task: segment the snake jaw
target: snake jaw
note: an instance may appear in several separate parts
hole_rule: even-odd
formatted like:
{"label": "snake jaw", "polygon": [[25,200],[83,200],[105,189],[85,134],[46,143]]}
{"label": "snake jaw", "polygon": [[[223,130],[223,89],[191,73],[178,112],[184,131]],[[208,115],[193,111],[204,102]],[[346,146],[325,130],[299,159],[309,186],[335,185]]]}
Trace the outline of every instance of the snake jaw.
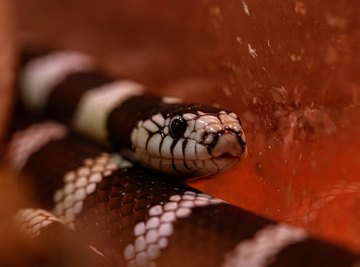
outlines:
{"label": "snake jaw", "polygon": [[221,110],[205,112],[199,111],[190,111],[186,109],[182,111],[152,114],[149,118],[138,122],[136,127],[131,134],[131,139],[135,158],[143,165],[162,172],[190,177],[199,176],[203,177],[227,170],[236,166],[240,161],[246,157],[247,151],[244,133],[239,118],[233,113],[229,113]]}

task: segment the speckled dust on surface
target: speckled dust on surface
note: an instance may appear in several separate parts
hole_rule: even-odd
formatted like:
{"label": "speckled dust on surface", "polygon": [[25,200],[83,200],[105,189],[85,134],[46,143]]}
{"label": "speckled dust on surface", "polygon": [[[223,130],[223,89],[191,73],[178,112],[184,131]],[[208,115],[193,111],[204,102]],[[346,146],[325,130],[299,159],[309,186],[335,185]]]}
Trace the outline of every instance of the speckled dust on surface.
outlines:
{"label": "speckled dust on surface", "polygon": [[[266,95],[268,99],[259,97],[255,94],[252,99],[252,104],[270,112],[259,113],[251,109],[239,114],[244,126],[244,130],[247,134],[247,140],[249,148],[249,159],[241,164],[237,170],[218,175],[216,180],[191,181],[191,185],[201,190],[226,200],[241,207],[246,207],[269,218],[285,221],[306,228],[315,234],[320,235],[327,239],[343,244],[360,252],[360,243],[354,236],[358,235],[359,224],[355,223],[357,216],[355,211],[360,199],[358,187],[359,180],[355,173],[360,173],[359,164],[360,156],[356,149],[360,144],[359,134],[358,89],[356,85],[350,84],[351,94],[351,102],[340,107],[328,106],[314,102],[308,103],[300,88],[289,88],[285,86],[276,86],[267,89]],[[334,211],[342,214],[346,210],[350,216],[342,219],[349,222],[347,231],[336,220],[326,220],[328,207],[331,203]],[[255,48],[250,43],[246,44],[241,36],[237,36],[235,41],[241,45],[247,45],[249,55],[255,60],[258,55]],[[238,94],[236,88],[224,85],[221,89],[224,97],[230,99]],[[298,1],[294,10],[304,17],[307,11],[302,2]],[[292,62],[302,61],[303,49],[298,54],[294,53],[289,56]],[[231,70],[237,71],[237,65],[229,60],[225,63]],[[337,202],[345,196],[347,204]],[[271,49],[271,43],[269,39],[267,44]]]}
{"label": "speckled dust on surface", "polygon": [[[260,132],[259,117],[255,114],[248,111],[241,116],[247,136],[249,148],[249,158],[241,164],[238,169],[221,175],[211,181],[195,181],[190,184],[203,191],[226,200],[241,207],[245,207],[272,219],[289,222],[298,226],[304,227],[314,234],[345,245],[360,252],[360,244],[354,236],[359,235],[356,208],[359,202],[360,194],[358,187],[359,180],[356,174],[360,172],[359,165],[360,156],[356,149],[360,144],[358,128],[352,126],[356,113],[353,108],[340,111],[343,116],[339,121],[340,114],[335,114],[333,110],[328,110],[322,107],[307,107],[282,108],[273,113],[276,124],[272,131]],[[342,214],[346,211],[350,215],[342,218],[343,223],[339,223],[337,219],[328,220],[330,210],[336,214]],[[347,229],[341,226],[347,223]]]}
{"label": "speckled dust on surface", "polygon": [[[192,186],[228,201],[241,207],[246,207],[267,217],[292,223],[306,228],[318,235],[360,251],[360,242],[354,237],[358,235],[359,224],[352,221],[360,221],[356,207],[359,203],[360,193],[357,189],[360,155],[355,149],[360,146],[359,111],[359,87],[357,83],[346,81],[335,86],[336,91],[328,87],[334,77],[327,77],[324,83],[318,75],[314,81],[304,80],[287,87],[287,79],[273,84],[261,84],[261,80],[248,84],[237,78],[246,76],[243,69],[233,57],[225,57],[221,63],[229,72],[226,82],[219,86],[225,103],[232,103],[236,110],[243,110],[243,106],[246,102],[249,108],[239,113],[246,133],[249,150],[248,160],[244,161],[237,170],[218,175],[217,179],[190,182]],[[241,49],[245,48],[242,56],[248,56],[250,62],[266,72],[265,65],[261,65],[265,51],[259,47],[259,42],[248,42],[248,36],[238,34],[233,36],[233,42]],[[299,43],[295,50],[285,55],[290,65],[307,66],[311,69],[307,60],[308,53],[314,53],[311,47]],[[316,55],[333,67],[342,59],[347,60],[337,47],[330,45],[325,52]],[[345,16],[338,16],[329,12],[325,14],[325,23],[328,28],[347,29],[349,21]],[[342,220],[350,226],[345,230],[336,220],[326,220],[330,204],[333,211],[342,214],[345,210],[350,215]],[[306,1],[295,1],[293,10],[297,16],[304,18],[313,12]],[[218,18],[213,20],[216,31],[220,31],[224,20],[223,6],[212,6],[211,16]],[[267,51],[275,56],[276,46],[271,37],[266,40]],[[252,16],[251,3],[242,1],[243,9],[247,16]],[[340,199],[345,198],[349,203],[341,203]],[[351,48],[346,48],[346,53],[352,54]],[[348,40],[338,39],[349,45]],[[312,60],[319,60],[314,56]]]}

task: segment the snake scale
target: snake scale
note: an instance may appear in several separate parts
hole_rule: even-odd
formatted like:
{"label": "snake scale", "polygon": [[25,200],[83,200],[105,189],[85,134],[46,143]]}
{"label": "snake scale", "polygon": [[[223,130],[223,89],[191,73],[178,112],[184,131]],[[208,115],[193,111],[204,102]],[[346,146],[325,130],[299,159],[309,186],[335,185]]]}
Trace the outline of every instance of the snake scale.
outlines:
{"label": "snake scale", "polygon": [[100,71],[89,57],[75,51],[62,51],[48,54],[24,57],[19,80],[21,94],[24,104],[30,111],[58,121],[36,121],[19,114],[14,121],[23,121],[13,127],[13,134],[8,144],[7,157],[10,164],[27,175],[22,176],[23,182],[31,185],[35,192],[33,199],[37,205],[25,207],[17,213],[16,219],[20,226],[34,241],[44,239],[54,243],[65,232],[80,242],[77,248],[84,252],[91,260],[83,266],[238,266],[251,267],[274,266],[357,266],[360,261],[359,255],[309,236],[305,230],[269,220],[201,192],[183,183],[182,179],[207,176],[232,168],[246,156],[247,150],[244,133],[239,119],[233,112],[204,105],[187,104],[176,98],[147,95],[143,86],[129,80],[115,80]]}

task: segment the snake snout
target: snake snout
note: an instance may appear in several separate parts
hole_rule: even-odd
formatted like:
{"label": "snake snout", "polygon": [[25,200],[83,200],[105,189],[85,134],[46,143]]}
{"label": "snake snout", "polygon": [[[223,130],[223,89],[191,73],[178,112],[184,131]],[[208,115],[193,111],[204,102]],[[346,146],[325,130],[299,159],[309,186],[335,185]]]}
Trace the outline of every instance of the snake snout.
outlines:
{"label": "snake snout", "polygon": [[213,157],[232,157],[241,158],[246,157],[246,145],[242,138],[237,134],[233,132],[225,132],[219,136],[217,141],[213,149],[212,153]]}

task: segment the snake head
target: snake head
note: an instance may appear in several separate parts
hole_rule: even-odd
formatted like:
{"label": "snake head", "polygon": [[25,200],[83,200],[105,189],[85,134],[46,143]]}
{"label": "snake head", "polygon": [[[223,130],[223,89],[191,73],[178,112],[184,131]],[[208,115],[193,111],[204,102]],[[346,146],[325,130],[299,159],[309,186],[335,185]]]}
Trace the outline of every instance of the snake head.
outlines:
{"label": "snake head", "polygon": [[176,104],[172,105],[166,105],[166,108],[158,112],[152,114],[149,118],[139,121],[131,135],[132,148],[136,159],[142,164],[148,167],[167,173],[180,175],[184,177],[202,177],[210,175],[230,169],[236,166],[247,154],[247,148],[244,134],[240,120],[235,113],[212,107],[203,105]]}

